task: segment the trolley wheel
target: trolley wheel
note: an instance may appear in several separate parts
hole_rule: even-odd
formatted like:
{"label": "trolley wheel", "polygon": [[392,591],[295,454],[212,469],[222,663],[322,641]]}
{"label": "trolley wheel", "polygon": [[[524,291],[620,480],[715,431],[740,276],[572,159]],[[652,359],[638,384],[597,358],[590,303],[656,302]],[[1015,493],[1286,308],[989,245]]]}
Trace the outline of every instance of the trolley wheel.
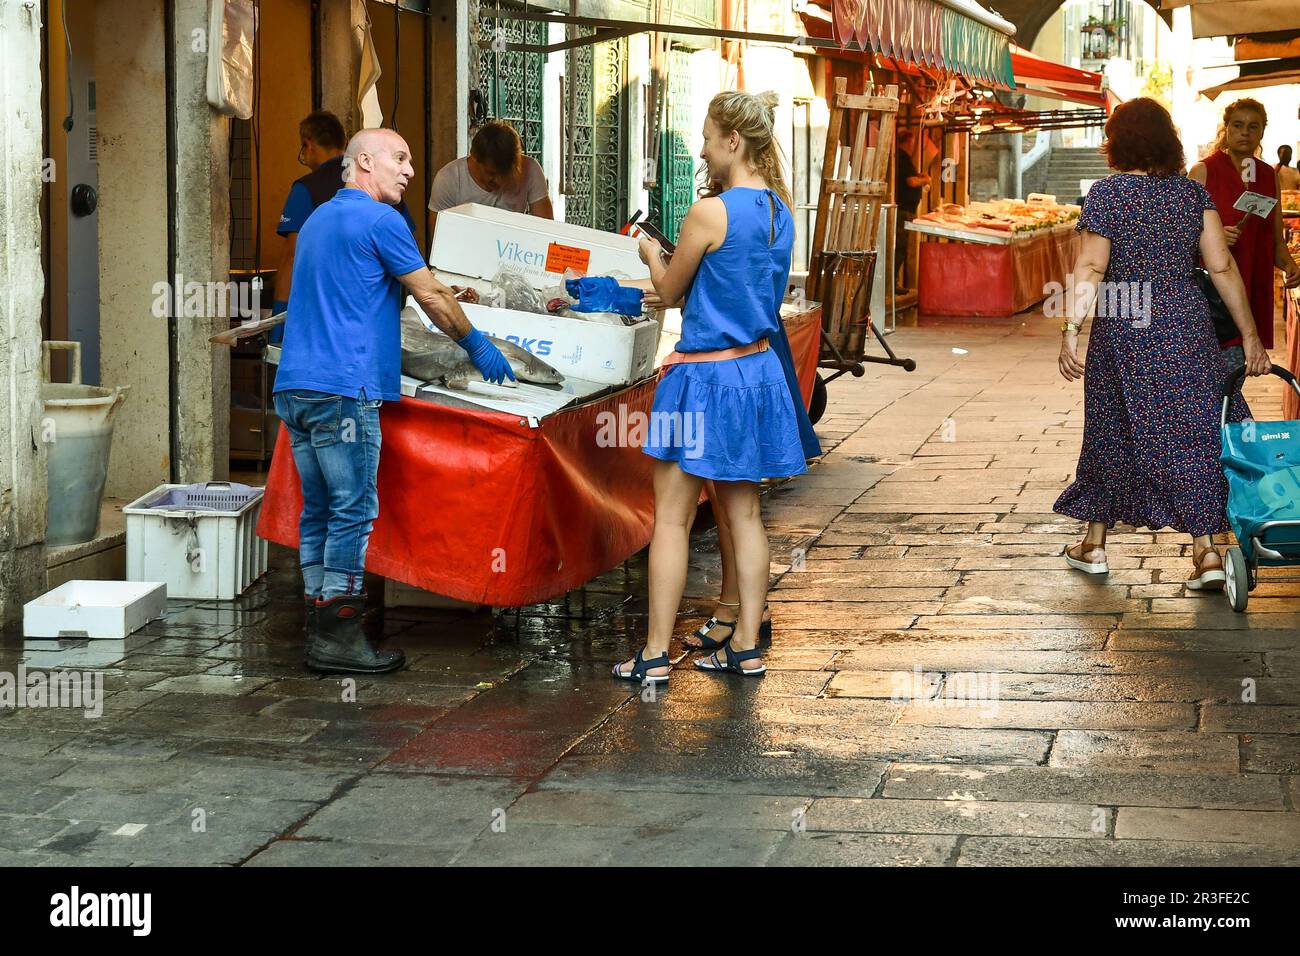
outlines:
{"label": "trolley wheel", "polygon": [[916,362],[912,359],[908,358],[902,362],[902,366],[905,371],[910,372],[914,371],[916,367]]}
{"label": "trolley wheel", "polygon": [[1251,576],[1244,556],[1239,547],[1231,547],[1227,552],[1225,592],[1234,611],[1245,612],[1249,599],[1249,592],[1252,586]]}
{"label": "trolley wheel", "polygon": [[814,380],[812,394],[809,409],[809,420],[814,424],[818,423],[826,408],[828,394],[826,384],[820,375],[816,375]]}

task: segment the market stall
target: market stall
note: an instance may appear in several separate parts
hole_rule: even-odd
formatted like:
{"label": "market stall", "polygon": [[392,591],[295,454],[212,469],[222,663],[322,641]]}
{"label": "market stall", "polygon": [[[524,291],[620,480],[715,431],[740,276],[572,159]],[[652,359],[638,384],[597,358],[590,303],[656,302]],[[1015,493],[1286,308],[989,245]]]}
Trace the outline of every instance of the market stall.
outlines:
{"label": "market stall", "polygon": [[[388,578],[456,599],[495,606],[518,606],[536,603],[582,585],[648,545],[653,524],[652,459],[641,453],[636,437],[637,416],[649,413],[656,383],[653,377],[535,421],[500,412],[453,408],[408,397],[383,409],[384,441],[378,477],[380,512],[368,548],[367,569]],[[267,482],[258,535],[296,549],[301,501],[300,484],[286,435],[282,429]],[[783,315],[805,403],[810,399],[817,360],[821,319],[818,307]]]}
{"label": "market stall", "polygon": [[1048,294],[1052,282],[1064,284],[1078,252],[1079,239],[1075,229],[1080,207],[1070,204],[1057,204],[1053,198],[1033,196],[1026,202],[1004,200],[971,204],[967,206],[946,205],[907,224],[906,228],[925,237],[919,254],[919,309],[923,314],[957,316],[1011,316],[1041,302]]}

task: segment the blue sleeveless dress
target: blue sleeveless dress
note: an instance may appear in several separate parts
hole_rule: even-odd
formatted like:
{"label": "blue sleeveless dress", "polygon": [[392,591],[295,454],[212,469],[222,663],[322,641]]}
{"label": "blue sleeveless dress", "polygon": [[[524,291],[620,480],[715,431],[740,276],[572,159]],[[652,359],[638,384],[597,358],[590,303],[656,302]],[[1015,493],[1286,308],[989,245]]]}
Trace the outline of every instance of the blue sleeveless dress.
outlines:
{"label": "blue sleeveless dress", "polygon": [[718,351],[768,338],[770,349],[740,358],[714,362],[684,363],[670,367],[658,384],[643,452],[653,457],[677,463],[685,472],[705,479],[756,482],[764,478],[788,477],[807,471],[806,460],[822,454],[798,387],[790,346],[779,313],[788,281],[795,230],[789,210],[771,190],[736,186],[719,194],[727,210],[727,231],[722,246],[704,255],[685,302],[678,352]]}

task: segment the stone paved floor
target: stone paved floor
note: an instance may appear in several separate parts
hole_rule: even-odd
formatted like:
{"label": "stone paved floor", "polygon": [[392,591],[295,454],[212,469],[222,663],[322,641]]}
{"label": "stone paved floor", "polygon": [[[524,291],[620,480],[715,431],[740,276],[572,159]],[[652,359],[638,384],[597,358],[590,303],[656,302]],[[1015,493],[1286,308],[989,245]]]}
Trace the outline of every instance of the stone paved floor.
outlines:
{"label": "stone paved floor", "polygon": [[[358,680],[350,703],[339,679],[319,679],[302,669],[293,554],[276,552],[274,572],[233,605],[172,601],[166,618],[122,645],[25,645],[11,634],[0,647],[0,668],[102,667],[109,696],[100,719],[58,709],[0,710],[0,864],[390,864],[625,863],[982,865],[987,864],[1283,864],[1300,860],[1300,583],[1262,583],[1246,616],[1183,588],[1189,546],[1174,534],[1116,533],[1104,582],[1067,571],[1059,555],[1077,527],[1050,512],[1073,467],[1081,428],[1081,389],[1056,375],[1053,323],[1036,317],[900,330],[892,343],[920,363],[914,374],[873,366],[865,378],[837,380],[820,430],[831,452],[811,473],[771,491],[764,507],[772,534],[775,634],[764,681],[711,678],[682,665],[652,703],[607,677],[608,666],[641,642],[645,624],[643,555],[555,603],[498,616],[375,612],[367,624],[407,650],[412,666],[398,675]],[[716,538],[697,534],[682,631],[699,624],[717,581]],[[1279,385],[1251,382],[1258,417],[1277,417]]]}

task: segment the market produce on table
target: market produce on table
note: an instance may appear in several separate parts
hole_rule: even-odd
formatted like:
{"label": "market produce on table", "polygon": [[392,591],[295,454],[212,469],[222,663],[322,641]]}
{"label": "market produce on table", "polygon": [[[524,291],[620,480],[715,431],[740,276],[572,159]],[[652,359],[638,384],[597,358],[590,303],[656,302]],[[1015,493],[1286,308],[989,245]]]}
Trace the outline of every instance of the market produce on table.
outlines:
{"label": "market produce on table", "polygon": [[1284,213],[1294,213],[1300,215],[1300,190],[1283,190],[1281,193],[1281,205]]}
{"label": "market produce on table", "polygon": [[956,230],[1005,235],[1028,233],[1071,222],[1079,217],[1082,208],[1078,205],[1058,203],[1049,198],[1035,198],[1029,201],[1013,200],[996,200],[971,203],[965,206],[949,203],[914,218],[916,223],[933,225]]}
{"label": "market produce on table", "polygon": [[[401,373],[425,382],[440,381],[449,388],[466,390],[470,382],[484,382],[483,376],[462,347],[446,335],[429,331],[424,325],[415,309],[408,307],[401,312]],[[546,362],[514,343],[496,337],[486,336],[506,358],[517,380],[540,385],[557,386],[564,382],[564,376]],[[502,385],[514,386],[516,382],[506,381]]]}

